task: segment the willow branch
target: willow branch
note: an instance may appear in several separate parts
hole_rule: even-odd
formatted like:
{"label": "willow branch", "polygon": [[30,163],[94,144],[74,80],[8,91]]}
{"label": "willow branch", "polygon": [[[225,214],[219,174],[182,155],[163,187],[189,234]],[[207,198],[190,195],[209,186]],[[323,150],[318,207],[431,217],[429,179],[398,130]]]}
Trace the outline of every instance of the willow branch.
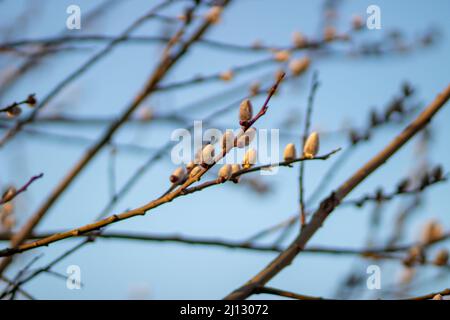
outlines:
{"label": "willow branch", "polygon": [[450,97],[450,84],[419,116],[396,137],[382,150],[357,171],[334,192],[330,196],[323,200],[320,206],[316,211],[309,222],[302,231],[283,253],[277,256],[271,263],[245,284],[224,298],[227,299],[244,299],[253,294],[256,288],[263,286],[292,262],[295,257],[302,251],[308,242],[324,222],[329,215],[351,191],[372,173],[382,165],[414,136],[428,124],[436,113],[443,107]]}
{"label": "willow branch", "polygon": [[[32,217],[27,222],[12,239],[11,243],[13,248],[20,245],[27,237],[60,196],[97,154],[110,140],[115,133],[128,119],[138,107],[157,86],[171,68],[188,50],[191,45],[197,41],[209,28],[212,22],[205,20],[193,33],[187,41],[172,55],[165,55],[157,66],[144,88],[124,111],[117,121],[112,124],[100,138],[85,154],[68,173],[60,183],[52,192],[50,196]],[[150,209],[161,204],[161,202],[155,202],[136,211],[135,214],[145,214],[146,208]],[[128,28],[127,32],[133,29],[143,21],[153,14],[153,9],[150,13],[141,18],[130,27]],[[3,259],[0,264],[0,275],[12,260],[10,259]],[[232,0],[224,0],[223,5],[224,7]],[[112,216],[110,221],[116,221],[116,216]],[[129,216],[129,213],[124,213],[123,217]]]}

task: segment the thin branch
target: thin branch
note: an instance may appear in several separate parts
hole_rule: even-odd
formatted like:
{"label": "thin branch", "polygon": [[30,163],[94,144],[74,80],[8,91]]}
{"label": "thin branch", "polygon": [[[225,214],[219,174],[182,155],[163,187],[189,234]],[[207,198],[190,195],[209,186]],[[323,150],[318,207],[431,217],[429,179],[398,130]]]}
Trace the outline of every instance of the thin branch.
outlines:
{"label": "thin branch", "polygon": [[7,192],[0,200],[0,205],[4,204],[12,200],[20,194],[26,191],[29,186],[35,181],[43,177],[44,174],[42,173],[38,174],[40,175],[36,175],[30,178],[29,181],[20,188],[17,190],[13,192]]}
{"label": "thin branch", "polygon": [[[312,83],[308,99],[306,114],[305,119],[305,125],[303,134],[302,139],[302,143],[301,145],[303,150],[310,131],[311,121],[314,103],[314,98],[317,90],[319,86],[318,73],[314,71]],[[304,198],[304,168],[305,164],[302,162],[299,168],[299,198],[300,210],[299,215],[301,228],[305,227],[306,221],[305,207]]]}
{"label": "thin branch", "polygon": [[266,287],[262,287],[255,289],[255,294],[268,294],[295,299],[298,300],[331,300],[320,297],[311,296],[300,294],[299,294],[288,291],[265,286]]}

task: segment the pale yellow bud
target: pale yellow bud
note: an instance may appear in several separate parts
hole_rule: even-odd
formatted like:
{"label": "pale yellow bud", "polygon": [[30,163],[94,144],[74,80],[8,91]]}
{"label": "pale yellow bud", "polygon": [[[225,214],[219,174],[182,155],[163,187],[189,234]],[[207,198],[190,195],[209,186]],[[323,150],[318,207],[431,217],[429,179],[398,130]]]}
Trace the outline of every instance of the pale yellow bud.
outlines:
{"label": "pale yellow bud", "polygon": [[214,160],[215,150],[213,145],[209,144],[205,146],[202,151],[202,163],[207,164],[212,164]]}
{"label": "pale yellow bud", "polygon": [[239,110],[239,120],[242,121],[249,121],[252,119],[253,115],[253,108],[250,100],[248,99],[246,99],[241,102]]}
{"label": "pale yellow bud", "polygon": [[185,170],[183,167],[179,167],[175,169],[170,176],[170,182],[175,183],[173,184],[179,183],[183,180],[186,174]]}
{"label": "pale yellow bud", "polygon": [[224,164],[220,169],[218,173],[218,177],[224,180],[228,180],[231,176],[232,172],[232,168],[230,164]]}
{"label": "pale yellow bud", "polygon": [[224,81],[231,81],[233,79],[234,75],[233,71],[232,70],[228,70],[226,71],[221,73],[220,75],[220,79]]}
{"label": "pale yellow bud", "polygon": [[290,56],[290,52],[287,50],[282,50],[280,51],[276,51],[274,54],[274,59],[279,62],[284,62],[288,60],[289,60]]}
{"label": "pale yellow bud", "polygon": [[256,162],[257,160],[257,153],[255,149],[251,148],[245,154],[243,160],[242,165],[244,169],[248,169],[252,167]]}
{"label": "pale yellow bud", "polygon": [[232,131],[229,130],[228,129],[222,137],[222,149],[226,151],[227,152],[233,148],[234,146],[234,135]]}
{"label": "pale yellow bud", "polygon": [[220,6],[214,6],[206,13],[205,18],[207,21],[213,24],[216,24],[220,22],[221,14],[223,10],[224,9]]}
{"label": "pale yellow bud", "polygon": [[312,132],[307,139],[304,146],[303,155],[306,158],[314,158],[317,154],[319,150],[319,136],[317,132]]}
{"label": "pale yellow bud", "polygon": [[296,157],[296,149],[294,144],[293,143],[289,143],[285,148],[284,150],[283,157],[284,161],[291,161],[295,159]]}
{"label": "pale yellow bud", "polygon": [[289,68],[292,74],[296,76],[297,76],[305,72],[308,68],[310,64],[310,59],[307,57],[303,57],[303,58],[292,60],[289,65]]}
{"label": "pale yellow bud", "polygon": [[241,135],[239,137],[237,140],[236,146],[239,148],[243,148],[247,146],[252,142],[256,135],[256,129],[252,127],[251,127]]}
{"label": "pale yellow bud", "polygon": [[441,294],[439,294],[435,295],[432,299],[433,300],[443,300],[443,298]]}

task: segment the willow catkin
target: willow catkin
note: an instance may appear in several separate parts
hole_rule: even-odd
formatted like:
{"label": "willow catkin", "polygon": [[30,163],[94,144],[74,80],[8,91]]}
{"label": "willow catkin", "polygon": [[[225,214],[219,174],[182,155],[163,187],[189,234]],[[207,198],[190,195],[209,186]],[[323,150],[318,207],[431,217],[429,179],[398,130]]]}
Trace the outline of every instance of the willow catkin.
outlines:
{"label": "willow catkin", "polygon": [[215,150],[213,145],[211,144],[207,144],[202,150],[201,157],[202,155],[202,164],[208,164],[208,165],[212,164],[214,160]]}
{"label": "willow catkin", "polygon": [[431,220],[427,222],[426,222],[422,228],[421,238],[421,242],[425,244],[430,243],[437,240],[441,238],[444,234],[443,228],[441,224],[435,220]]}
{"label": "willow catkin", "polygon": [[224,164],[220,169],[218,173],[218,176],[220,179],[227,180],[231,177],[232,172],[232,168],[230,164]]}
{"label": "willow catkin", "polygon": [[274,54],[274,59],[279,62],[285,62],[285,61],[289,60],[291,54],[290,53],[288,50],[282,50],[280,51],[276,51]]}
{"label": "willow catkin", "polygon": [[291,61],[289,65],[289,68],[291,72],[294,76],[298,76],[305,72],[308,68],[310,64],[310,60],[308,57],[304,57],[302,58],[296,59]]}
{"label": "willow catkin", "polygon": [[250,100],[248,99],[246,99],[241,102],[239,110],[239,120],[242,121],[249,121],[252,119],[253,115],[253,108]]}
{"label": "willow catkin", "polygon": [[256,163],[257,159],[257,153],[255,149],[251,148],[244,154],[243,162],[242,160],[242,165],[244,169],[248,169],[250,168]]}
{"label": "willow catkin", "polygon": [[314,158],[317,154],[319,150],[319,144],[320,144],[319,140],[319,136],[317,132],[312,132],[307,139],[304,146],[303,154],[305,158]]}
{"label": "willow catkin", "polygon": [[237,140],[236,145],[239,148],[243,148],[249,145],[254,139],[256,135],[256,129],[252,127],[251,127],[242,134],[241,134]]}
{"label": "willow catkin", "polygon": [[438,266],[443,266],[448,264],[449,258],[449,254],[448,250],[444,249],[440,249],[442,250],[439,250],[434,259],[433,263]]}
{"label": "willow catkin", "polygon": [[185,170],[183,167],[179,167],[175,169],[170,176],[170,179],[169,177],[170,182],[174,184],[179,183],[183,180],[186,174]]}
{"label": "willow catkin", "polygon": [[233,132],[229,130],[227,130],[222,137],[221,146],[222,144],[222,149],[226,151],[227,152],[233,148],[234,146],[234,140],[235,138]]}
{"label": "willow catkin", "polygon": [[[241,170],[241,166],[238,164],[233,164],[231,167],[231,174],[233,175],[240,171]],[[233,181],[236,183],[238,183],[240,178],[240,176],[235,176],[237,177],[234,177]]]}
{"label": "willow catkin", "polygon": [[205,18],[207,21],[213,24],[216,24],[220,22],[221,14],[223,10],[224,9],[220,6],[212,6],[208,12],[206,13]]}
{"label": "willow catkin", "polygon": [[296,149],[294,144],[293,143],[289,143],[285,148],[283,153],[283,157],[284,161],[291,161],[295,159],[296,157]]}

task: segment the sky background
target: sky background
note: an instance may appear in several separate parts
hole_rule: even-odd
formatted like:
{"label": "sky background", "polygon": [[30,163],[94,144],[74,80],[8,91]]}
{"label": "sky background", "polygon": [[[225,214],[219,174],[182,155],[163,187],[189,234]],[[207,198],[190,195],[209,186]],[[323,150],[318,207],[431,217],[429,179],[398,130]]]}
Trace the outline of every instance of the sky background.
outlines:
{"label": "sky background", "polygon": [[[281,125],[285,120],[304,113],[313,70],[318,70],[321,85],[317,93],[312,125],[315,130],[336,131],[345,124],[363,127],[371,106],[380,109],[398,94],[402,83],[408,80],[417,90],[416,100],[424,106],[449,84],[450,68],[450,2],[445,0],[425,1],[358,1],[346,0],[339,5],[337,30],[348,30],[352,16],[356,13],[366,18],[366,8],[373,3],[381,8],[381,30],[363,30],[356,41],[381,39],[389,30],[400,29],[409,41],[433,26],[441,32],[436,44],[405,54],[396,53],[381,57],[353,57],[340,53],[329,56],[311,54],[312,64],[306,75],[282,85],[281,94],[272,99],[270,112],[258,123],[257,128],[280,128],[282,135],[281,145],[299,141],[300,127],[287,128]],[[81,290],[67,290],[65,281],[45,273],[26,285],[25,289],[40,299],[116,299],[137,298],[160,299],[219,299],[247,281],[276,256],[272,253],[266,253],[169,243],[136,242],[100,239],[55,266],[54,270],[64,274],[69,265],[79,265],[84,286]],[[298,167],[280,169],[277,175],[260,178],[271,187],[270,193],[258,194],[243,185],[225,184],[182,198],[160,207],[146,215],[116,224],[108,229],[112,230],[191,235],[241,240],[264,228],[289,217],[298,209]],[[140,90],[153,69],[161,47],[155,44],[126,44],[118,45],[111,53],[63,91],[41,114],[111,117],[118,115]],[[0,4],[0,42],[62,35],[95,34],[117,35],[158,1],[110,1],[111,9],[84,26],[83,15],[103,1],[29,0],[2,0]],[[205,38],[247,45],[259,40],[266,44],[290,45],[292,31],[300,31],[310,38],[321,36],[320,24],[323,1],[298,1],[238,0],[227,8],[220,23],[212,28]],[[46,175],[17,200],[18,224],[25,221],[87,149],[89,144],[45,139],[41,136],[22,133],[0,150],[0,186],[23,184],[30,176],[42,172]],[[202,119],[216,110],[246,95],[248,83],[257,79],[268,85],[281,65],[272,63],[238,76],[228,83],[218,81],[153,95],[143,103],[142,107],[152,107],[155,113],[168,114],[182,108],[182,114],[190,119]],[[37,229],[41,231],[68,229],[92,222],[109,200],[108,166],[111,149],[105,147],[54,206]],[[270,282],[271,286],[305,294],[333,297],[340,282],[353,266],[364,276],[367,267],[356,257],[309,254],[300,254],[294,262]],[[83,50],[59,54],[47,59],[0,97],[1,106],[34,92],[39,99],[104,45],[97,43],[82,43]],[[148,148],[147,153],[118,149],[116,159],[117,186],[121,186],[137,167],[146,161],[154,149],[168,141],[177,124],[152,124],[144,126],[131,125],[121,129],[113,141],[119,143],[131,143]],[[271,56],[267,53],[248,53],[223,51],[196,45],[164,79],[165,83],[187,79],[199,74],[211,74]],[[311,245],[361,248],[366,238],[372,205],[361,210],[349,207],[338,208],[311,241]],[[415,139],[349,195],[352,200],[383,185],[389,191],[418,164]],[[175,167],[167,156],[150,167],[131,192],[124,196],[111,214],[139,206],[153,199],[169,186],[168,176]],[[416,240],[421,225],[430,218],[438,219],[448,229],[450,222],[448,207],[449,184],[438,184],[426,192],[426,202],[408,223],[408,233],[403,242]],[[401,129],[401,125],[377,132],[372,141],[359,147],[322,194],[330,191],[379,150]],[[427,155],[431,164],[442,164],[447,173],[450,166],[449,135],[450,107],[442,109],[433,122],[433,140]],[[38,253],[43,254],[34,267],[39,267],[78,243],[80,239],[71,239],[20,255],[7,273],[11,277]],[[410,294],[426,293],[448,287],[449,276],[433,280],[440,270],[433,267],[421,268]],[[49,132],[95,139],[106,127],[35,124],[29,127]],[[398,262],[382,263],[382,292],[362,291],[361,298],[387,294],[392,289],[402,269]],[[306,196],[311,192],[334,160],[311,163],[306,164]],[[393,228],[393,218],[404,201],[395,199],[384,211],[378,245],[382,245]],[[78,4],[82,10],[82,30],[65,30],[66,8],[71,4]],[[321,147],[322,153],[349,145],[343,135],[334,134],[323,137]],[[214,119],[212,125],[235,129],[238,104],[235,109]],[[161,22],[148,21],[133,35],[161,35],[164,29]],[[0,57],[0,76],[18,65],[18,59],[3,53]],[[227,96],[201,104],[197,101],[231,88],[239,88]],[[163,13],[176,16],[187,2],[181,2]],[[350,45],[337,45],[335,49],[343,53]],[[262,102],[262,97],[252,100],[255,106]],[[300,58],[308,53],[301,51],[294,55]],[[272,298],[264,294],[253,298]]]}

